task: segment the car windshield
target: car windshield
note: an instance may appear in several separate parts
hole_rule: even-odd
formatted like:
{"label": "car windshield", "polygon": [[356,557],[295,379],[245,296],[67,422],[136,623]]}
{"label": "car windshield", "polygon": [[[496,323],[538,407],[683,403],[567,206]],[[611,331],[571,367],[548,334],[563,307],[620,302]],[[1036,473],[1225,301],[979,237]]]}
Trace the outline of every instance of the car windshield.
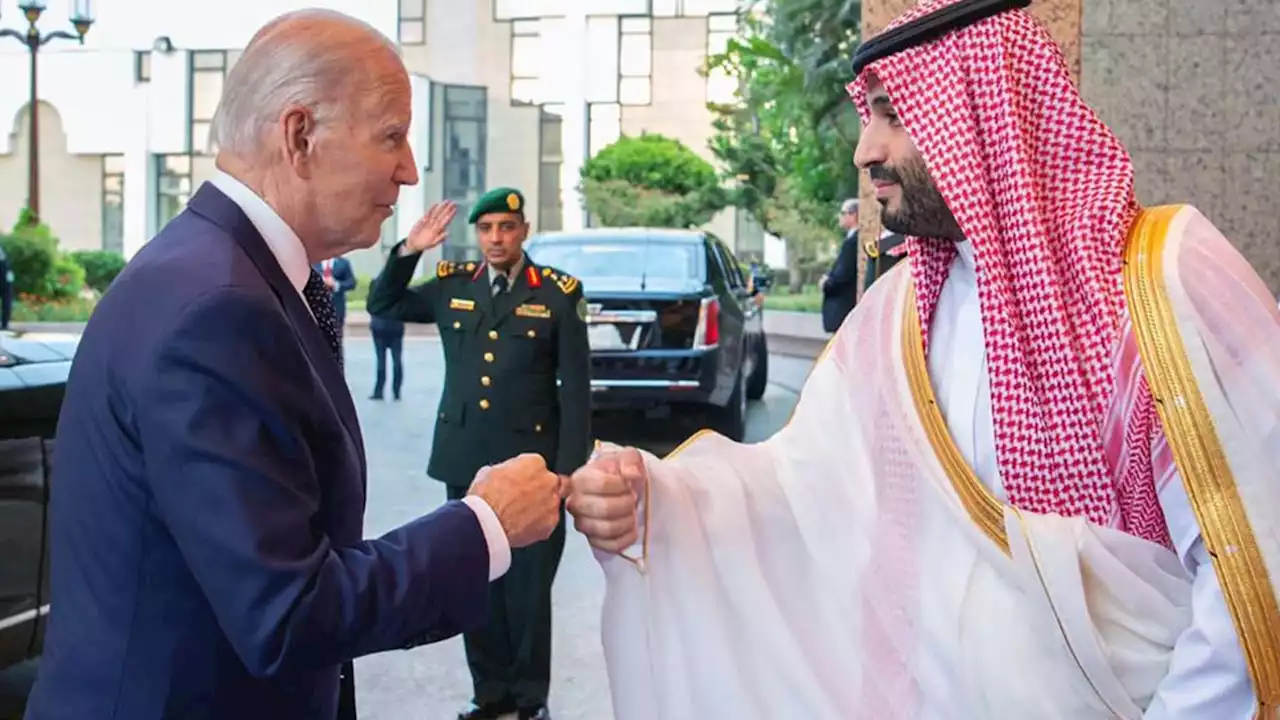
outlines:
{"label": "car windshield", "polygon": [[637,241],[616,242],[547,242],[530,248],[530,254],[538,263],[552,266],[580,278],[630,277],[663,278],[683,281],[700,278],[700,245],[686,243]]}

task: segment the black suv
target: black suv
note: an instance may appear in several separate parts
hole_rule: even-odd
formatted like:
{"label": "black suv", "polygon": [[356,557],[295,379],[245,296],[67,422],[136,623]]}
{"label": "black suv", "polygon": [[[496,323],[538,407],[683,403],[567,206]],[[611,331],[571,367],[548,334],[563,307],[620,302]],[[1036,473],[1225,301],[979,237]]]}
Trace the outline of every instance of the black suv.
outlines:
{"label": "black suv", "polygon": [[73,336],[22,335],[0,331],[0,671],[40,654],[49,607],[48,540],[48,481],[52,468],[53,440],[76,342]]}
{"label": "black suv", "polygon": [[603,410],[648,410],[668,406],[700,406],[711,413],[711,427],[734,440],[743,439],[747,401],[763,396],[767,382],[767,345],[760,308],[735,256],[720,239],[700,230],[611,229],[540,234],[529,239],[525,249],[535,262],[555,267],[580,279],[587,302],[592,359],[593,408]]}

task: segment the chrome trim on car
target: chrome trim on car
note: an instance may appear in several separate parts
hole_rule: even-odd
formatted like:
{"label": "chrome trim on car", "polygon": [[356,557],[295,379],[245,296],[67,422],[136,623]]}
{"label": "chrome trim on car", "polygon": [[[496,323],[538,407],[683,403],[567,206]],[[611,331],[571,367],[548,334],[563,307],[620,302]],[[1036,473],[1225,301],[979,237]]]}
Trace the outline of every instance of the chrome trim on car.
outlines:
{"label": "chrome trim on car", "polygon": [[49,613],[51,605],[45,604],[39,608],[26,611],[0,620],[0,631],[23,624],[36,619]]}
{"label": "chrome trim on car", "polygon": [[594,388],[700,388],[700,382],[696,380],[673,380],[651,379],[593,379],[590,384]]}

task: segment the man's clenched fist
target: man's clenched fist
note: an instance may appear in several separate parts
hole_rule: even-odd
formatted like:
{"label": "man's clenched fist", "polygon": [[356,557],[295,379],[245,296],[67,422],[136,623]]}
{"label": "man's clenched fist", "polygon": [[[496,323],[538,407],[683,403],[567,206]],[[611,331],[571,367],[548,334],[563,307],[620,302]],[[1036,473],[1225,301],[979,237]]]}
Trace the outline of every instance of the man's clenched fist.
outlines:
{"label": "man's clenched fist", "polygon": [[646,473],[642,457],[636,449],[628,448],[602,455],[577,471],[572,477],[572,490],[568,502],[568,510],[574,515],[576,528],[586,536],[593,547],[609,552],[621,552],[638,540],[638,501],[644,491]]}
{"label": "man's clenched fist", "polygon": [[560,514],[560,504],[568,490],[566,479],[548,470],[543,458],[536,454],[523,454],[500,464],[480,470],[468,493],[482,499],[492,508],[504,530],[511,548],[522,547],[547,539],[558,525]]}

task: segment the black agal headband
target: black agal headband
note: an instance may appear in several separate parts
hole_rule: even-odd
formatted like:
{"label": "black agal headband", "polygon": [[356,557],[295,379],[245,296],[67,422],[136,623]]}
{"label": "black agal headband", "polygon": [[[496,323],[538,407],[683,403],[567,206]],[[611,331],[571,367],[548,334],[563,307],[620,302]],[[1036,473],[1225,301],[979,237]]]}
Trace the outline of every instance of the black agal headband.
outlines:
{"label": "black agal headband", "polygon": [[886,31],[861,44],[852,59],[852,67],[855,78],[868,64],[933,40],[949,32],[966,27],[1004,11],[1028,7],[1032,0],[963,0]]}

